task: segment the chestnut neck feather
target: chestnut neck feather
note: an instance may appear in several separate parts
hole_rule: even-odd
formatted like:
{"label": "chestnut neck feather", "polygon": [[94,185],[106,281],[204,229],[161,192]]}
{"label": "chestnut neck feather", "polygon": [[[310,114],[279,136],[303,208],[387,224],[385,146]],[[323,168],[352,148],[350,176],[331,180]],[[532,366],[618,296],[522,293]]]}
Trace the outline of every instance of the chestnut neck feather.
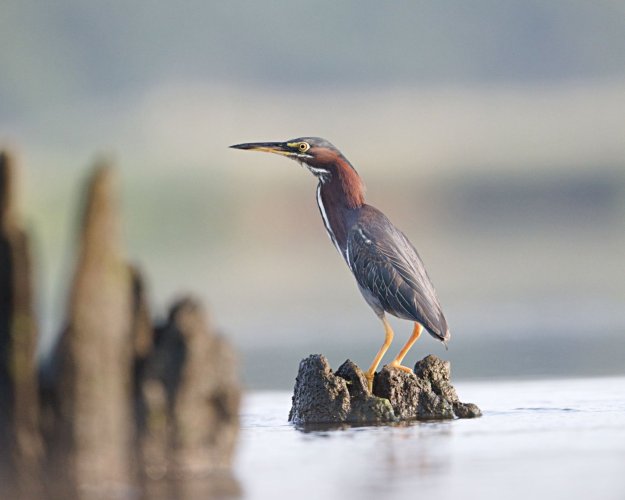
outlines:
{"label": "chestnut neck feather", "polygon": [[328,187],[332,189],[345,205],[348,208],[360,208],[364,203],[364,185],[360,177],[353,167],[343,157],[338,157],[334,163],[334,167],[331,178],[327,181]]}
{"label": "chestnut neck feather", "polygon": [[317,201],[324,224],[330,238],[343,257],[347,262],[347,242],[349,228],[354,218],[364,204],[364,185],[358,174],[344,157],[337,156],[330,162],[325,163],[324,169],[330,173],[321,177],[317,190]]}

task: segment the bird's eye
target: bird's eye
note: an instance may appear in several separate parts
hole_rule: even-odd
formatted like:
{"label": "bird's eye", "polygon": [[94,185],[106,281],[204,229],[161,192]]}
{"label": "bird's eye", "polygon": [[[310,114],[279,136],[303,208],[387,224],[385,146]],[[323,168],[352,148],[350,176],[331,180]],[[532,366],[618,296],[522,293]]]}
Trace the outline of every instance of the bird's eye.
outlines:
{"label": "bird's eye", "polygon": [[305,142],[301,142],[298,146],[299,151],[302,152],[302,153],[307,151],[310,147],[310,145],[309,144]]}

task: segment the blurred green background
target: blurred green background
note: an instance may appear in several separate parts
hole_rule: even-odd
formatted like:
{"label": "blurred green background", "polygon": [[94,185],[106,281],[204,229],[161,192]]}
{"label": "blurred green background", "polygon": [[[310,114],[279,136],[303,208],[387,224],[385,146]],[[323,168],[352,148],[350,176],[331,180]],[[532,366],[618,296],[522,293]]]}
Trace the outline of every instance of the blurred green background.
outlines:
{"label": "blurred green background", "polygon": [[[4,0],[0,9],[0,145],[14,151],[22,168],[22,213],[37,242],[43,355],[61,327],[66,290],[72,270],[73,232],[81,182],[96,155],[108,156],[119,166],[127,249],[147,275],[153,310],[159,315],[178,294],[191,290],[209,305],[215,322],[239,347],[248,388],[290,388],[300,359],[312,352],[326,353],[335,367],[347,357],[366,367],[383,340],[382,329],[326,235],[314,199],[315,180],[297,164],[278,157],[228,150],[228,144],[316,135],[330,139],[352,161],[368,186],[368,201],[387,213],[417,246],[437,288],[453,332],[449,352],[426,336],[411,351],[409,363],[431,352],[452,359],[456,377],[572,376],[625,373],[625,4],[620,1],[427,1],[388,4],[369,1],[180,2],[59,0],[55,2]],[[410,334],[410,324],[396,320],[396,351]]]}

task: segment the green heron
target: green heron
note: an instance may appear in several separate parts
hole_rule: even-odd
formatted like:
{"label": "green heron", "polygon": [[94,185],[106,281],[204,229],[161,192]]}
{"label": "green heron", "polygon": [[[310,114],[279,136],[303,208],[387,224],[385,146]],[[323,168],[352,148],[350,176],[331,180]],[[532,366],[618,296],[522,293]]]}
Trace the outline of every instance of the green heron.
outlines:
{"label": "green heron", "polygon": [[409,367],[401,365],[402,360],[421,334],[423,327],[436,339],[447,345],[450,333],[433,285],[416,250],[404,234],[392,224],[382,212],[364,202],[364,184],[355,169],[340,151],[329,142],[320,138],[306,137],[283,142],[248,143],[230,146],[237,149],[271,152],[291,158],[306,166],[318,180],[316,199],[328,235],[354,276],[363,297],[383,323],[385,331],[385,340],[365,375],[371,391],[374,376],[379,363],[391,344],[394,333],[384,313],[415,322],[411,336],[389,366],[412,373]]}

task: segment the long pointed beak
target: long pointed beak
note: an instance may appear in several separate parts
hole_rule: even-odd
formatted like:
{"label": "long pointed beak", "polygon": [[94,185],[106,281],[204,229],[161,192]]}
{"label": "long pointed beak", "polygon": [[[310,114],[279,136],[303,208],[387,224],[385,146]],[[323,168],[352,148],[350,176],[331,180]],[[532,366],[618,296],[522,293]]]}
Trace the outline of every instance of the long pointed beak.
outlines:
{"label": "long pointed beak", "polygon": [[230,146],[230,148],[267,152],[288,156],[294,155],[295,153],[286,143],[282,142],[260,142],[258,143],[246,143],[238,144]]}

